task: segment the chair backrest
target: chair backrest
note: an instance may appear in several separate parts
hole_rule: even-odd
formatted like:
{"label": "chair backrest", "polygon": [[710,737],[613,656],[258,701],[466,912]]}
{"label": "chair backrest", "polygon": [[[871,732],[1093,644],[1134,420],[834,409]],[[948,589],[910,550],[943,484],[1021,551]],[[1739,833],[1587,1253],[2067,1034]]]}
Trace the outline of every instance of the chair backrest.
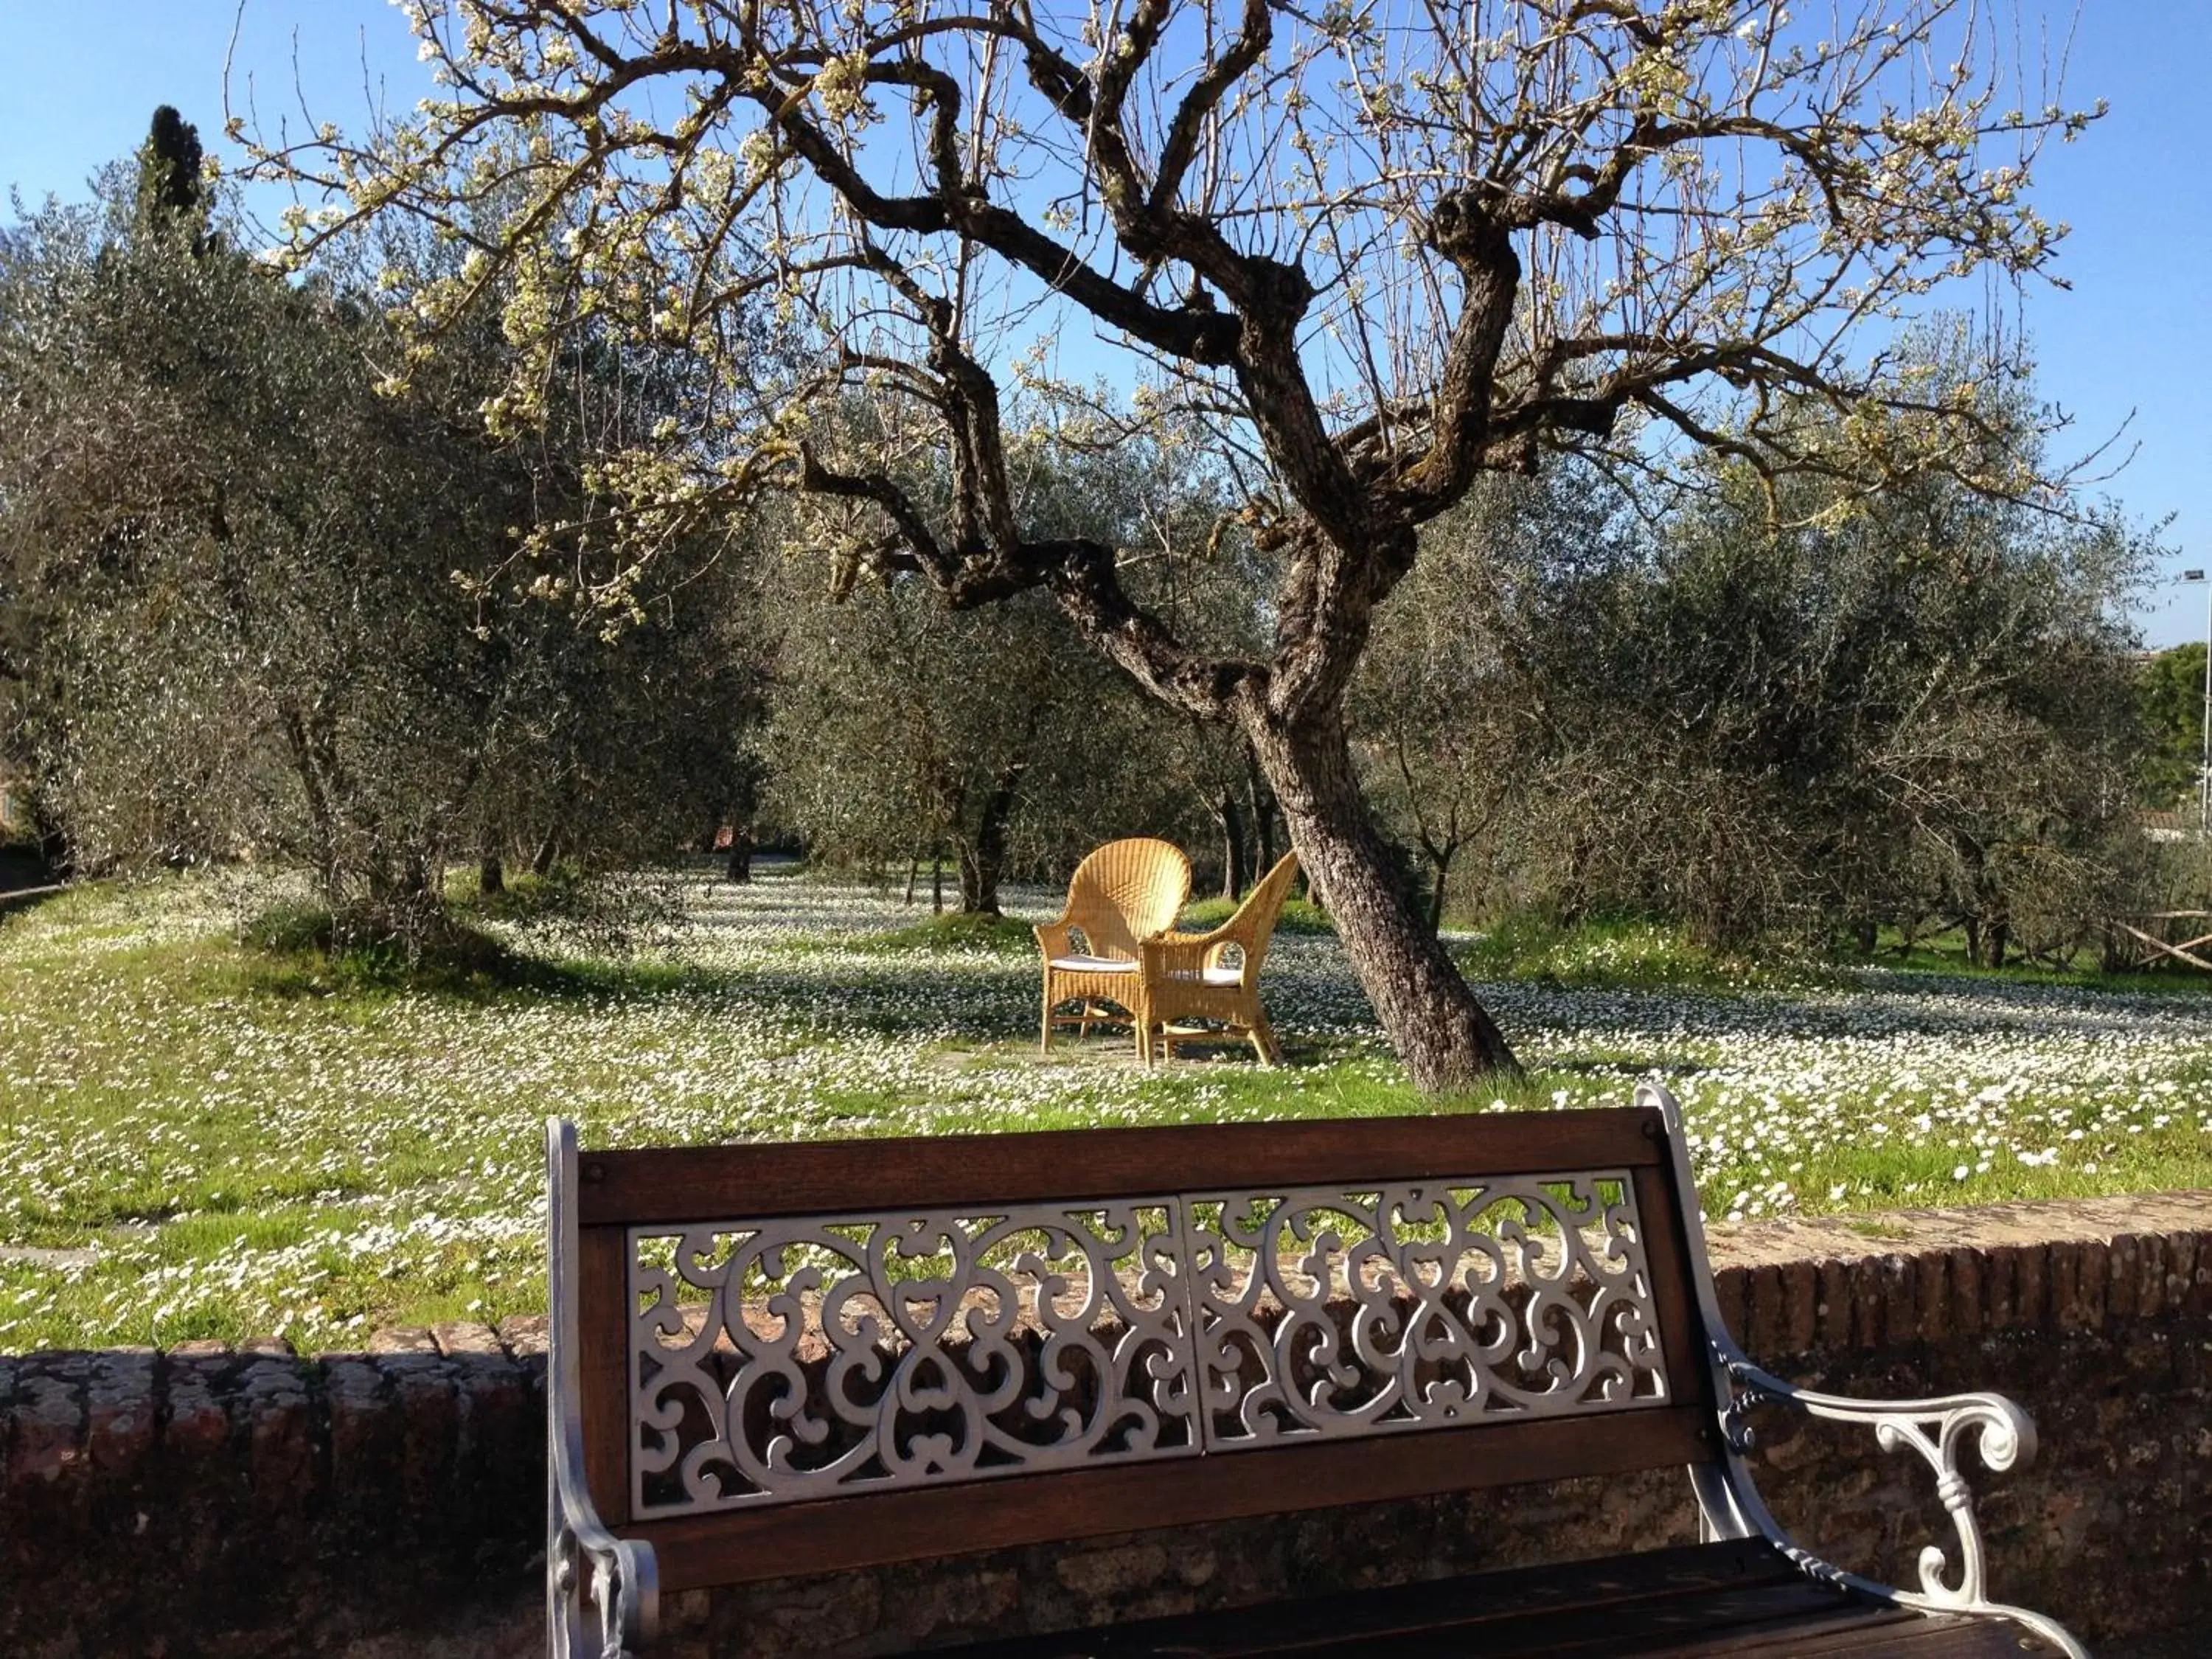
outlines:
{"label": "chair backrest", "polygon": [[1296,854],[1286,854],[1255,885],[1223,930],[1227,941],[1237,944],[1244,953],[1241,975],[1245,987],[1253,984],[1266,957],[1277,924],[1298,869]]}
{"label": "chair backrest", "polygon": [[1171,928],[1190,895],[1191,867],[1186,854],[1170,842],[1147,836],[1111,841],[1093,850],[1079,864],[1071,881],[1067,906],[1067,921],[1083,930],[1089,952],[1094,956],[1133,961],[1139,954],[1139,943]]}
{"label": "chair backrest", "polygon": [[576,1151],[573,1128],[554,1125],[551,1203],[557,1284],[556,1373],[598,1513],[617,1534],[653,1547],[663,1590],[1229,1517],[1713,1461],[1712,1388],[1677,1161],[1662,1110],[1641,1108],[689,1148]]}

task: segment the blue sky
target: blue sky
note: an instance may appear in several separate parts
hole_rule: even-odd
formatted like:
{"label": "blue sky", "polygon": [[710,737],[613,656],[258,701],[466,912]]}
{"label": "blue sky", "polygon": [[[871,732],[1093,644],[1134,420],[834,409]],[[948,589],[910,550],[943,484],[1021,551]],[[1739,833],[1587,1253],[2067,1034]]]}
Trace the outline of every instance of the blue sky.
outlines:
{"label": "blue sky", "polygon": [[[2081,0],[2077,18],[2069,0],[2023,0],[2025,49],[2034,54],[2036,19],[2047,13],[2055,49],[2073,26],[2065,101],[2080,106],[2106,99],[2112,112],[2076,143],[2047,151],[2035,195],[2047,216],[2074,227],[2057,267],[2073,289],[2030,292],[2020,315],[2039,349],[2041,392],[2075,416],[2074,447],[2085,451],[2131,421],[2116,451],[2135,457],[2106,488],[2145,522],[2170,516],[2171,571],[2212,564],[2212,179],[2200,163],[2202,90],[2212,82],[2212,0]],[[95,6],[0,0],[0,180],[34,199],[50,191],[75,197],[95,167],[136,148],[155,104],[174,103],[221,154],[226,56],[235,99],[252,90],[264,123],[300,118],[297,84],[314,118],[356,128],[377,92],[404,111],[428,88],[401,15],[385,0],[246,0],[242,14],[235,0],[106,0]],[[2138,616],[2148,643],[2158,647],[2203,635],[2204,589],[2163,589],[2148,596]]]}

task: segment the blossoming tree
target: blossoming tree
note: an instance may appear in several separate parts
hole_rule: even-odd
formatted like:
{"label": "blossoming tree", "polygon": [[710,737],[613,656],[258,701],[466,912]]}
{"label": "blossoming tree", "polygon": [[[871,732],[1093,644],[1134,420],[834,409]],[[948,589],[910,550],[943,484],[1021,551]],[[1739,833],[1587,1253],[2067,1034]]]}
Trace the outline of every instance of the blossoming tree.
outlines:
{"label": "blossoming tree", "polygon": [[[1812,26],[1774,0],[1119,0],[1076,9],[1012,0],[400,0],[445,90],[410,120],[367,135],[263,142],[260,165],[334,192],[301,221],[303,245],[371,212],[422,214],[474,250],[453,277],[404,297],[426,332],[495,294],[524,365],[492,420],[527,421],[562,331],[586,323],[688,340],[717,370],[691,415],[611,470],[637,551],[772,484],[803,491],[839,569],[926,579],[957,607],[1046,589],[1094,647],[1177,709],[1241,727],[1331,908],[1361,983],[1418,1085],[1443,1091],[1513,1060],[1508,1044],[1407,899],[1361,798],[1340,714],[1376,610],[1416,562],[1419,532],[1488,470],[1534,471],[1564,447],[1658,470],[1698,449],[1725,451],[1770,478],[1820,471],[1862,491],[1931,467],[2012,492],[2033,479],[1986,476],[1976,405],[1891,373],[1882,325],[1948,278],[2044,273],[2059,237],[2026,200],[2039,148],[2090,118],[2055,107],[2008,109],[1992,21],[1973,0],[1863,0]],[[1072,441],[1209,441],[1243,505],[1184,557],[1260,556],[1273,574],[1263,651],[1191,635],[1121,549],[1031,527],[1007,455],[1043,426]],[[787,324],[775,353],[745,319],[774,305]],[[1808,398],[1844,417],[1817,424],[1791,418]]]}

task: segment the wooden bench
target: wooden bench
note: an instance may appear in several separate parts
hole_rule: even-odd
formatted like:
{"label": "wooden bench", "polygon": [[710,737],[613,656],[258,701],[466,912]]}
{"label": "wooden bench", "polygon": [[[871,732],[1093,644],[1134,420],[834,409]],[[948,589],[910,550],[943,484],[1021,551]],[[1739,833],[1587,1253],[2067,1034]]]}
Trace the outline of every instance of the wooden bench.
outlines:
{"label": "wooden bench", "polygon": [[[549,1126],[551,1283],[550,1628],[556,1656],[631,1655],[653,1644],[662,1593],[1163,1527],[1673,1466],[1686,1468],[1707,1542],[1608,1559],[1016,1640],[968,1652],[1039,1656],[1364,1653],[1384,1645],[1437,1654],[2082,1655],[2056,1623],[1988,1599],[1983,1547],[1959,1464],[1968,1444],[1995,1470],[2033,1455],[2033,1428],[2016,1406],[1986,1394],[1875,1406],[1801,1390],[1752,1366],[1721,1328],[1674,1102],[1648,1085],[1629,1109],[579,1152],[569,1125]],[[1764,1402],[1874,1427],[1880,1444],[1923,1456],[1956,1529],[1956,1575],[1931,1547],[1917,1591],[1891,1590],[1830,1566],[1786,1540],[1747,1473],[1747,1408]]]}

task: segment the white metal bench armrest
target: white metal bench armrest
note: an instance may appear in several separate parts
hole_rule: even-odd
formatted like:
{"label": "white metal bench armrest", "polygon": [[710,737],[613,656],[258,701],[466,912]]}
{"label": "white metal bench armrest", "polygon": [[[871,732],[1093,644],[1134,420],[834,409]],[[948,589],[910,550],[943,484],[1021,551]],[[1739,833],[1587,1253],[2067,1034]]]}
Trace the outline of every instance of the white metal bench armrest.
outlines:
{"label": "white metal bench armrest", "polygon": [[[1959,1462],[1970,1437],[1986,1468],[1998,1472],[2033,1461],[2037,1443],[2032,1420],[2017,1404],[1996,1394],[1975,1393],[1889,1402],[1863,1401],[1798,1387],[1755,1365],[1730,1339],[1719,1313],[1678,1105],[1668,1090],[1647,1083],[1638,1091],[1638,1103],[1656,1107],[1664,1115],[1682,1200],[1682,1215],[1695,1260],[1694,1280],[1708,1341],[1725,1455],[1720,1473],[1694,1472],[1692,1478],[1707,1528],[1720,1536],[1765,1536],[1812,1576],[1843,1583],[1899,1606],[2008,1620],[2048,1641],[2070,1659],[2088,1659],[2086,1650],[2064,1628],[2041,1614],[1988,1599],[1985,1549]],[[1792,1542],[1759,1498],[1744,1459],[1754,1443],[1747,1412],[1765,1403],[1784,1406],[1814,1418],[1871,1425],[1883,1450],[1911,1447],[1936,1473],[1937,1492],[1957,1530],[1961,1563],[1957,1583],[1946,1583],[1949,1556],[1940,1545],[1928,1545],[1917,1559],[1922,1587],[1917,1592],[1896,1589],[1837,1568]]]}
{"label": "white metal bench armrest", "polygon": [[1950,1559],[1942,1545],[1927,1544],[1917,1557],[1921,1589],[1908,1592],[1840,1575],[1899,1604],[2008,1619],[2040,1635],[2073,1659],[2087,1659],[2086,1650],[2062,1627],[2039,1614],[1988,1597],[1985,1546],[1973,1511],[1972,1495],[1960,1465],[1964,1448],[1972,1442],[1984,1468],[1997,1473],[2033,1462],[2037,1444],[2032,1421],[2021,1407],[1998,1394],[1978,1393],[1893,1401],[1864,1401],[1798,1387],[1763,1370],[1746,1358],[1723,1334],[1711,1336],[1716,1360],[1729,1387],[1721,1414],[1723,1434],[1732,1457],[1751,1451],[1754,1436],[1747,1414],[1763,1403],[1784,1406],[1814,1418],[1873,1426],[1877,1443],[1887,1452],[1906,1447],[1918,1453],[1936,1476],[1936,1492],[1956,1529],[1960,1558],[1958,1582],[1947,1582]]}
{"label": "white metal bench armrest", "polygon": [[587,1489],[579,1399],[577,1306],[573,1276],[580,1247],[573,1205],[578,1175],[577,1142],[574,1125],[556,1116],[547,1127],[550,1334],[548,1377],[549,1464],[548,1632],[551,1659],[630,1659],[659,1635],[657,1569],[650,1546],[617,1538],[600,1521]]}

